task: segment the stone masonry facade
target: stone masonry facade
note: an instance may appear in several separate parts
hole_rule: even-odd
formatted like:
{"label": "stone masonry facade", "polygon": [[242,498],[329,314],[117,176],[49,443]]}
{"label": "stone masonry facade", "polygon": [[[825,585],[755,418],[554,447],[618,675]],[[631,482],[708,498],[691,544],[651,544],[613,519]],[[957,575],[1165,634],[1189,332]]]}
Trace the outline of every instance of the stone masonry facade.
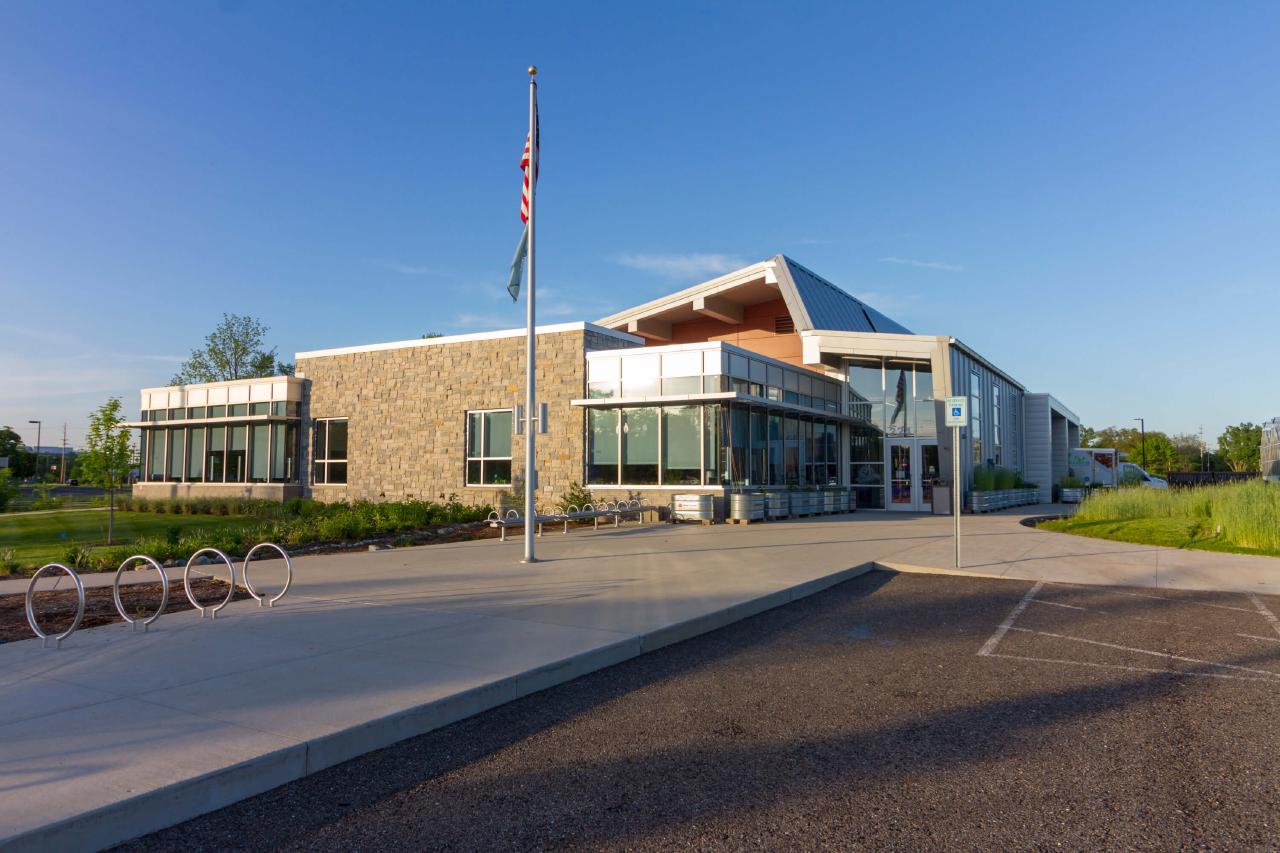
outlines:
{"label": "stone masonry facade", "polygon": [[[512,485],[503,487],[465,485],[467,411],[510,408],[524,399],[525,337],[512,337],[434,344],[302,358],[297,361],[298,376],[310,379],[308,427],[320,418],[348,418],[348,482],[344,485],[309,485],[311,496],[328,501],[421,499],[435,501],[453,499],[472,504],[519,505],[523,495],[525,436],[512,436]],[[586,330],[540,334],[536,340],[538,398],[548,403],[548,433],[536,437],[539,480],[537,503],[546,508],[554,505],[573,482],[583,481],[584,411],[568,402],[585,397],[585,350],[628,345],[626,341]],[[311,472],[312,450],[309,439],[303,449],[304,472]]]}

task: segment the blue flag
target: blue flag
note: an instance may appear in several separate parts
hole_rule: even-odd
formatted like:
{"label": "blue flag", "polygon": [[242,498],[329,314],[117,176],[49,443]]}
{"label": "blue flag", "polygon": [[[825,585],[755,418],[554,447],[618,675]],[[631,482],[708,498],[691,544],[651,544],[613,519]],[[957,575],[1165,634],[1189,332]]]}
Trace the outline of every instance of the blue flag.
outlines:
{"label": "blue flag", "polygon": [[507,289],[514,302],[518,300],[524,264],[528,254],[528,225],[524,229],[510,268],[509,281]]}

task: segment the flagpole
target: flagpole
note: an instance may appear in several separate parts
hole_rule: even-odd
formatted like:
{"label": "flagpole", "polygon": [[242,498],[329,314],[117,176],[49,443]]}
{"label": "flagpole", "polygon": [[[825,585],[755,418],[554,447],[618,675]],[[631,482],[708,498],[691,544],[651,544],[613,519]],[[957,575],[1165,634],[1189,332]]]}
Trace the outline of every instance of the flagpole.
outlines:
{"label": "flagpole", "polygon": [[535,446],[538,422],[536,403],[535,265],[535,201],[538,165],[538,136],[536,126],[537,105],[536,100],[536,67],[530,65],[529,124],[529,136],[530,156],[528,170],[528,240],[526,374],[525,432],[526,436],[525,461],[524,563],[537,563],[535,555],[535,534],[537,530],[535,496],[536,479]]}

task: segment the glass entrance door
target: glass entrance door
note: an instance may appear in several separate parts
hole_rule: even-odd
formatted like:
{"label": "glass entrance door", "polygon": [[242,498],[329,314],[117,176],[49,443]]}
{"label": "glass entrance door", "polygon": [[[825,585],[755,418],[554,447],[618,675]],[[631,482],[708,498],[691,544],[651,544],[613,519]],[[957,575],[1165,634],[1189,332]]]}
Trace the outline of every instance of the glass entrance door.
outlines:
{"label": "glass entrance door", "polygon": [[887,441],[889,472],[889,509],[902,511],[929,512],[932,506],[932,483],[939,475],[939,462],[937,442],[898,439]]}
{"label": "glass entrance door", "polygon": [[914,484],[918,477],[914,456],[914,441],[890,441],[888,445],[890,478],[889,485],[889,510],[914,511],[916,507],[916,491]]}
{"label": "glass entrance door", "polygon": [[921,499],[920,511],[931,512],[933,495],[932,490],[934,480],[940,476],[938,445],[933,442],[922,442],[919,446],[920,453]]}

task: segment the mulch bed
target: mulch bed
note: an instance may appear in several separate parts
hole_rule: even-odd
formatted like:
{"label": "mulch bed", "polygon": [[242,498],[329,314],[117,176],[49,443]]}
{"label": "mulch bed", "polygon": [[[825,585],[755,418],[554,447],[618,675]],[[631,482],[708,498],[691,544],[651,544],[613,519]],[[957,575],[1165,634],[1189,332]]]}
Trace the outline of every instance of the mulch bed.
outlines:
{"label": "mulch bed", "polygon": [[[77,596],[73,586],[69,589],[42,592],[38,588],[34,600],[34,607],[39,624],[46,634],[53,636],[69,628],[77,609]],[[35,638],[26,618],[24,594],[0,595],[0,643]],[[114,605],[112,589],[108,587],[85,588],[85,613],[80,625],[81,629],[123,621]],[[136,619],[150,617],[158,606],[161,594],[161,583],[121,585],[121,600],[127,612]],[[198,600],[216,605],[226,597],[228,582],[214,578],[192,579],[192,588]],[[182,582],[171,582],[166,614],[193,609],[183,590]],[[238,587],[232,600],[242,600],[250,597],[247,591]]]}

